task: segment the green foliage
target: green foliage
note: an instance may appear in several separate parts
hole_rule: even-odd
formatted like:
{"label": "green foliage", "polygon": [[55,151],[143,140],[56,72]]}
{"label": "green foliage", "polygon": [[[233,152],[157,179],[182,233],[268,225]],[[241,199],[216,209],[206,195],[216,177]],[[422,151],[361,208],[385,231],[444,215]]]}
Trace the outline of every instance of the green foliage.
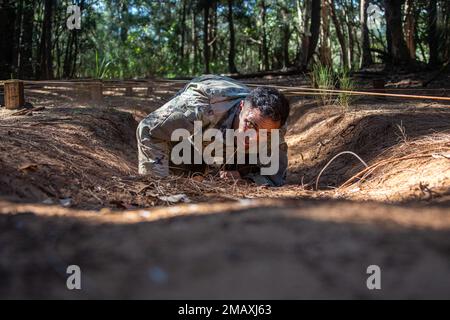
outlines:
{"label": "green foliage", "polygon": [[311,73],[310,72],[311,86],[314,88],[320,89],[317,97],[323,105],[333,104],[333,94],[327,91],[334,89],[336,84],[334,71],[331,67],[320,64],[322,63],[317,63],[313,65]]}
{"label": "green foliage", "polygon": [[[52,46],[53,74],[56,78],[86,77],[107,78],[123,78],[144,77],[152,75],[163,76],[199,75],[205,71],[204,24],[204,5],[209,4],[208,40],[209,44],[211,73],[228,73],[228,57],[230,50],[230,35],[228,19],[228,1],[180,0],[149,1],[145,0],[87,0],[74,2],[83,4],[81,29],[69,31],[66,26],[67,8],[74,1],[62,0],[53,2]],[[297,66],[304,52],[303,44],[305,33],[305,10],[310,7],[304,0],[232,0],[235,41],[235,64],[239,73],[251,73],[266,70],[263,61],[267,51],[269,70],[275,70]],[[39,70],[43,22],[45,18],[44,1],[9,1],[23,24],[19,29],[29,26],[23,21],[32,21],[28,33],[32,34],[31,41],[14,46],[22,49],[28,55],[25,60],[23,51],[17,61],[29,61],[28,77],[32,77]],[[337,21],[340,21],[350,69],[354,70],[359,67],[361,51],[359,10],[357,1],[334,1]],[[426,63],[429,58],[428,32],[429,14],[428,5],[423,1],[412,1],[415,5],[415,35],[417,59]],[[447,61],[450,54],[450,1],[438,0],[437,31],[440,61]],[[382,62],[389,47],[386,35],[386,22],[384,18],[375,23],[369,23],[370,35],[370,47],[374,49],[373,58],[376,63]],[[341,45],[337,38],[336,25],[329,18],[329,46],[331,51],[333,68],[337,68],[343,64]],[[333,71],[315,66],[313,73],[323,88],[334,87]],[[3,73],[7,78],[12,70],[14,78],[18,76],[19,68],[11,68]],[[351,86],[344,74],[341,86]],[[344,97],[338,97],[344,106],[351,101]],[[316,52],[320,54],[320,46],[324,39],[320,39]],[[17,38],[21,41],[26,41],[25,35]],[[32,48],[30,54],[23,48]],[[381,7],[379,1],[371,2]],[[325,100],[331,100],[329,96],[324,96]]]}
{"label": "green foliage", "polygon": [[[348,91],[352,91],[355,88],[353,80],[351,78],[349,70],[348,70],[344,68],[339,73],[338,71],[339,84],[340,90]],[[349,108],[350,104],[354,101],[355,97],[355,96],[352,95],[347,93],[339,93],[337,101],[338,103],[344,110]]]}
{"label": "green foliage", "polygon": [[322,65],[321,63],[314,64],[310,75],[311,83],[311,87],[319,89],[317,97],[323,105],[337,104],[342,107],[343,110],[347,110],[352,102],[354,101],[354,97],[351,94],[343,92],[337,94],[337,98],[335,99],[336,94],[328,91],[339,87],[340,90],[347,91],[352,91],[355,87],[352,79],[351,78],[349,70],[344,68],[336,72],[332,67]]}
{"label": "green foliage", "polygon": [[95,60],[95,74],[92,76],[97,79],[104,79],[110,77],[112,68],[113,68],[113,61],[106,58],[108,57],[105,56],[100,60],[98,51],[96,51]]}

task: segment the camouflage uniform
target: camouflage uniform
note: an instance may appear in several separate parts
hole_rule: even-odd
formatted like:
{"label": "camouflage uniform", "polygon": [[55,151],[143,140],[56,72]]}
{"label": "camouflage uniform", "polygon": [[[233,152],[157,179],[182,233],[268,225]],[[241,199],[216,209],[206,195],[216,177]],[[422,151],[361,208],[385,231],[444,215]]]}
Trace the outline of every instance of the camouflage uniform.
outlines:
{"label": "camouflage uniform", "polygon": [[[248,87],[230,78],[212,75],[195,78],[176,94],[174,98],[150,114],[141,121],[137,129],[137,136],[139,159],[139,174],[145,174],[152,173],[163,178],[169,174],[170,153],[172,146],[171,135],[176,128],[186,128],[192,135],[194,130],[194,121],[202,121],[204,131],[211,127],[224,131],[233,127],[233,121],[239,110],[239,103],[247,96],[250,91]],[[264,184],[275,186],[284,184],[285,180],[287,164],[287,146],[284,140],[285,127],[281,129],[280,136],[281,140],[279,154],[279,170],[277,174],[270,176],[262,176],[257,172],[249,172],[244,177],[252,180],[258,184]]]}

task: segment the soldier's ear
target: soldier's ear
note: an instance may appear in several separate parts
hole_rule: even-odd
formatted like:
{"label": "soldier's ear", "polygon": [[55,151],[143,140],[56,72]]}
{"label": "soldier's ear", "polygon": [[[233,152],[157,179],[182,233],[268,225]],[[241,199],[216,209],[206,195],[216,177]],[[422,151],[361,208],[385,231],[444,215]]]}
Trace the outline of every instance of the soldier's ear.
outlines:
{"label": "soldier's ear", "polygon": [[241,100],[240,105],[239,104],[240,111],[242,111],[244,104],[244,100]]}

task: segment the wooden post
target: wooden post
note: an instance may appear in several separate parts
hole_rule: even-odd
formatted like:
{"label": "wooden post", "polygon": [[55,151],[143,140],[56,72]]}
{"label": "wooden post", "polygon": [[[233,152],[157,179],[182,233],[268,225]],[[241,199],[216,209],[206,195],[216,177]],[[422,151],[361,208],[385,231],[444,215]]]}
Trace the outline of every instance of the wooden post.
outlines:
{"label": "wooden post", "polygon": [[374,79],[373,82],[373,88],[376,89],[381,90],[383,93],[385,90],[384,91],[385,87],[385,80],[383,79]]}
{"label": "wooden post", "polygon": [[90,86],[91,100],[95,102],[99,102],[103,101],[103,84],[100,82],[95,82],[97,83],[92,83]]}
{"label": "wooden post", "polygon": [[81,84],[75,83],[74,86],[74,88],[77,99],[83,100],[86,99],[86,88],[84,84],[80,83]]}
{"label": "wooden post", "polygon": [[[385,85],[386,83],[384,79],[380,79],[378,78],[373,80],[373,88],[376,89],[375,92],[380,93],[386,93],[385,89]],[[386,97],[380,97],[380,99],[386,99]]]}
{"label": "wooden post", "polygon": [[9,80],[4,82],[5,107],[8,109],[17,109],[23,107],[25,103],[24,94],[24,86],[22,81],[16,80]]}
{"label": "wooden post", "polygon": [[127,86],[126,89],[125,96],[132,96],[133,92],[133,88],[131,86]]}
{"label": "wooden post", "polygon": [[149,85],[147,88],[146,96],[149,97],[153,94],[153,87]]}

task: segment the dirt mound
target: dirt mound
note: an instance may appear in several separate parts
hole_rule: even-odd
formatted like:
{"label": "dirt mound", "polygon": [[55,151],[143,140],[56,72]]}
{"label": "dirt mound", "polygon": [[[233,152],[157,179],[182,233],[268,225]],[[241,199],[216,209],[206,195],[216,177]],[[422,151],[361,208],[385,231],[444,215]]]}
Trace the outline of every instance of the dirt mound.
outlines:
{"label": "dirt mound", "polygon": [[[370,165],[391,156],[397,146],[404,146],[405,141],[411,142],[433,136],[441,131],[441,138],[434,149],[437,153],[442,151],[450,139],[450,112],[445,112],[441,110],[417,110],[413,112],[404,112],[380,110],[367,111],[363,110],[343,113],[337,109],[329,106],[312,108],[303,114],[296,110],[309,107],[301,105],[294,108],[294,114],[287,137],[290,155],[289,179],[291,183],[304,183],[313,186],[320,171],[334,156],[343,151],[351,151],[357,154]],[[353,156],[345,154],[334,160],[324,172],[320,180],[320,188],[336,188],[356,174],[364,169],[363,164]],[[434,170],[429,171],[428,175],[442,181],[442,173],[448,174],[448,164],[444,161],[431,157],[426,162],[440,162],[440,165],[433,166]],[[423,149],[430,147],[430,143],[418,143],[414,144],[416,153]],[[399,187],[405,181],[398,179]],[[301,115],[298,119],[294,119],[296,113]],[[391,161],[390,165],[400,165]],[[378,200],[387,200],[377,197]],[[426,149],[429,154],[431,149]],[[420,172],[421,168],[415,168]]]}
{"label": "dirt mound", "polygon": [[136,174],[136,152],[135,131],[137,124],[130,113],[116,111],[108,108],[73,108],[53,108],[34,113],[32,116],[12,116],[4,115],[0,125],[0,134],[2,141],[0,148],[0,165],[2,174],[0,178],[0,193],[4,196],[20,201],[35,201],[39,202],[51,199],[67,199],[72,202],[86,201],[81,199],[80,193],[90,193],[89,197],[94,201],[96,189],[101,188],[105,181],[110,181],[115,176]]}
{"label": "dirt mound", "polygon": [[[56,107],[46,101],[46,109],[27,116],[10,116],[14,111],[0,110],[0,134],[2,141],[0,148],[0,171],[5,174],[0,175],[0,194],[2,198],[18,202],[53,203],[75,208],[90,209],[126,209],[164,205],[169,205],[182,201],[206,202],[211,201],[229,201],[250,196],[259,197],[268,192],[247,183],[232,183],[220,181],[217,176],[206,176],[200,180],[174,176],[164,179],[156,178],[151,176],[143,177],[137,175],[137,151],[135,133],[137,122],[130,112],[120,111],[110,107],[82,107],[73,102],[68,107]],[[122,105],[119,110],[125,109]],[[42,102],[36,105],[42,106]]]}
{"label": "dirt mound", "polygon": [[[320,107],[313,103],[294,102],[287,139],[290,149],[289,184],[279,188],[265,188],[249,184],[220,181],[214,176],[188,179],[174,176],[164,179],[136,176],[136,149],[134,132],[139,118],[162,103],[159,98],[107,96],[108,107],[86,107],[58,95],[36,96],[31,102],[46,109],[28,116],[13,117],[4,110],[0,110],[0,275],[3,280],[0,296],[8,298],[311,298],[434,298],[449,297],[448,262],[450,224],[447,204],[435,205],[449,189],[449,108],[439,107],[405,109],[401,104],[358,106],[347,112],[335,107]],[[317,174],[332,157],[344,150],[355,151],[369,164],[368,170],[352,157],[346,155],[336,159],[322,175],[319,192],[312,189]],[[82,272],[82,291],[69,291],[66,287],[66,267],[71,264],[80,265]],[[366,290],[367,267],[373,264],[380,266],[382,273],[382,290]],[[362,203],[367,200],[400,201],[417,198],[432,201],[424,205],[416,201],[408,204]],[[192,203],[180,205],[169,198],[181,196]],[[343,197],[357,201],[334,200]]]}
{"label": "dirt mound", "polygon": [[[135,135],[137,121],[133,118],[134,112],[119,111],[111,107],[88,107],[76,106],[74,102],[58,107],[51,103],[52,99],[47,97],[47,108],[30,116],[11,116],[5,110],[0,116],[0,132],[3,142],[0,146],[0,166],[3,174],[0,178],[0,192],[4,198],[17,201],[60,203],[72,207],[94,209],[104,208],[123,209],[172,204],[170,196],[184,194],[193,202],[235,200],[245,198],[345,197],[396,201],[418,197],[417,193],[422,194],[422,198],[430,199],[446,192],[448,167],[444,157],[432,156],[422,161],[416,171],[426,173],[428,178],[415,180],[395,179],[395,175],[390,171],[390,182],[383,187],[386,191],[379,193],[380,185],[389,181],[381,176],[375,192],[359,192],[361,186],[349,186],[348,190],[339,189],[337,193],[316,193],[311,191],[321,169],[337,154],[343,151],[354,151],[370,165],[391,157],[395,147],[428,137],[437,132],[444,134],[450,127],[449,113],[445,109],[431,108],[405,112],[389,109],[354,110],[343,113],[342,109],[331,106],[320,107],[313,103],[294,103],[287,136],[290,161],[288,179],[289,185],[275,189],[258,188],[250,184],[231,184],[220,181],[214,176],[205,177],[202,181],[175,177],[165,180],[137,176],[136,167],[137,161]],[[343,155],[332,162],[322,175],[319,186],[323,190],[336,188],[363,170],[364,166],[351,155]],[[389,162],[401,172],[406,162]],[[133,111],[133,105],[126,107],[119,104],[118,109]],[[416,153],[427,144],[415,143]],[[436,145],[437,152],[446,146],[444,142]],[[375,184],[366,184],[365,191],[374,188]],[[145,108],[154,109],[157,105],[148,104]],[[403,157],[408,147],[402,147]],[[431,187],[433,196],[425,189]],[[362,177],[358,177],[350,182],[356,182]],[[379,170],[370,174],[381,174]],[[413,161],[412,166],[419,163]]]}
{"label": "dirt mound", "polygon": [[417,199],[441,202],[450,200],[450,132],[442,132],[436,134],[428,135],[422,138],[410,139],[406,135],[403,142],[386,150],[374,160],[368,168],[363,170],[343,184],[336,192],[341,196],[350,196],[355,199],[370,199],[384,201],[401,201]]}

